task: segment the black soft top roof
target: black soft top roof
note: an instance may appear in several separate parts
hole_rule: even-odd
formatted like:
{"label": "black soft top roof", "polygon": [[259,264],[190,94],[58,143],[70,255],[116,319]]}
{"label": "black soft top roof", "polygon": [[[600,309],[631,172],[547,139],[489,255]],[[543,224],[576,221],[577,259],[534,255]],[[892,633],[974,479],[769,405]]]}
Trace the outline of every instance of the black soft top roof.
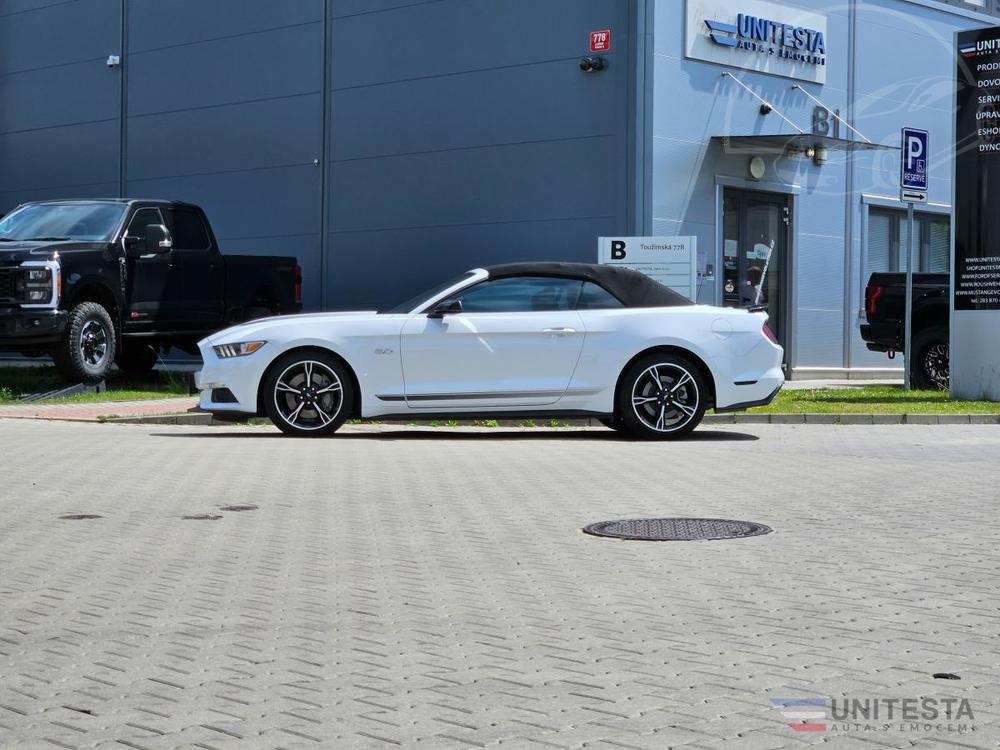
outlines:
{"label": "black soft top roof", "polygon": [[671,307],[689,306],[695,303],[639,272],[622,267],[594,264],[559,262],[523,262],[492,266],[485,268],[491,279],[522,276],[547,276],[576,279],[594,282],[615,296],[628,308]]}

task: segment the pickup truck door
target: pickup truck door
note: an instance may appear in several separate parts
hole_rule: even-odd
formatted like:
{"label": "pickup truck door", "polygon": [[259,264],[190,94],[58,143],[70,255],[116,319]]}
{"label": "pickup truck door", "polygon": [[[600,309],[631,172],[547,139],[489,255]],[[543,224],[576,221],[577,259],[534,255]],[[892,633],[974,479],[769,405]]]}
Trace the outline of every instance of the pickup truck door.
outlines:
{"label": "pickup truck door", "polygon": [[[177,298],[167,291],[172,287],[173,261],[173,251],[162,254],[138,257],[133,262],[127,309],[125,316],[126,326],[131,329],[142,329],[154,326],[159,329],[170,328],[178,324]],[[164,218],[157,207],[144,207],[136,210],[126,227],[125,238],[136,238],[140,241],[145,235],[145,228],[149,225],[164,224]]]}
{"label": "pickup truck door", "polygon": [[200,211],[182,206],[167,206],[162,211],[173,240],[171,278],[171,294],[175,296],[176,312],[176,322],[182,329],[205,330],[215,330],[222,326],[225,306],[225,275],[224,262],[210,234]]}

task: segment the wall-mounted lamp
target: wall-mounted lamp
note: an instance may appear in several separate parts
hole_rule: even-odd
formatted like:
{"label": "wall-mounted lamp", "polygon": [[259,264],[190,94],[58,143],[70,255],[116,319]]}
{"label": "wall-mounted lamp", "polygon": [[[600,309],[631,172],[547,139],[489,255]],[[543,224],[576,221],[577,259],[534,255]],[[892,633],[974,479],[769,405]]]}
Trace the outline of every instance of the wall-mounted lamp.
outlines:
{"label": "wall-mounted lamp", "polygon": [[579,63],[580,69],[585,72],[597,72],[603,70],[606,66],[606,60],[604,57],[596,56],[582,58]]}

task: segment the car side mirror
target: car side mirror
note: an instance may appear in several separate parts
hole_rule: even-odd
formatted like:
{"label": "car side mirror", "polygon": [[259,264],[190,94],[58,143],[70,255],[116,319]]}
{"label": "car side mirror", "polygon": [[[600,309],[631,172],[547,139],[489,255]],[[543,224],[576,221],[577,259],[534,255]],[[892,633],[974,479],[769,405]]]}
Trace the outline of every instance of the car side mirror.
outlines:
{"label": "car side mirror", "polygon": [[170,252],[173,244],[170,233],[164,225],[146,225],[143,245],[144,253],[150,255]]}
{"label": "car side mirror", "polygon": [[441,319],[450,314],[458,314],[463,312],[463,306],[461,300],[451,300],[449,301],[441,302],[436,305],[428,315],[429,319]]}

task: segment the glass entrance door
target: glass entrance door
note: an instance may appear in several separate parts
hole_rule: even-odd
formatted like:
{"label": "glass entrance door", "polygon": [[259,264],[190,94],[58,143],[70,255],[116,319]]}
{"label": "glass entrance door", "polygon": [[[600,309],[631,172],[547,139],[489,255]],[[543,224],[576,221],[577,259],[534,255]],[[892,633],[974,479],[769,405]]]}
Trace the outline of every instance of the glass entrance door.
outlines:
{"label": "glass entrance door", "polygon": [[788,307],[788,260],[787,255],[789,206],[787,196],[758,192],[726,189],[724,194],[722,279],[723,305],[730,307],[765,306],[770,317],[769,325],[787,351]]}

